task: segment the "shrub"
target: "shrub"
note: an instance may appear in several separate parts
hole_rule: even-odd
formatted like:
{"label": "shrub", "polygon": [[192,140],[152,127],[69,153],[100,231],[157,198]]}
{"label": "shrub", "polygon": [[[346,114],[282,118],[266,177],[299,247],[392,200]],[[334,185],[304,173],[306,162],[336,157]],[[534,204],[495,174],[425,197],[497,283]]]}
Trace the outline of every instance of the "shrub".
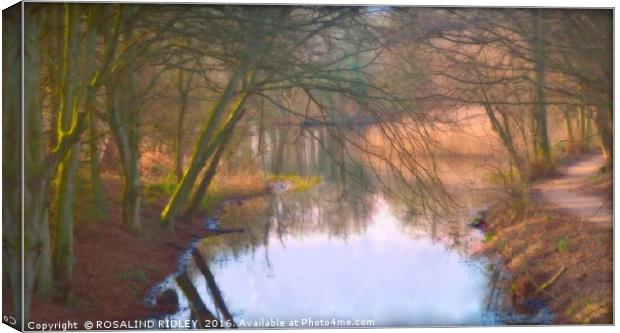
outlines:
{"label": "shrub", "polygon": [[176,178],[173,174],[169,174],[160,182],[147,184],[145,185],[144,196],[147,201],[154,201],[162,197],[170,197],[174,192],[177,186],[177,182]]}
{"label": "shrub", "polygon": [[560,252],[566,252],[569,250],[569,246],[570,238],[567,236],[563,236],[559,238],[558,238],[555,243],[556,250]]}

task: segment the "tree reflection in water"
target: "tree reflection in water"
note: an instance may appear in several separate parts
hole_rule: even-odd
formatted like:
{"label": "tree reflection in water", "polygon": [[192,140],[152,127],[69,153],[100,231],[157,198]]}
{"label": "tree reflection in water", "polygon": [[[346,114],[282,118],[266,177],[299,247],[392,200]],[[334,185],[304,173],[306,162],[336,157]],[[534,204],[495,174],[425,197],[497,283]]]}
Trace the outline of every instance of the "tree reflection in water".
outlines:
{"label": "tree reflection in water", "polygon": [[[248,146],[231,159],[263,155],[258,160],[266,170],[322,177],[322,183],[309,191],[285,191],[224,206],[218,217],[223,228],[242,228],[244,232],[208,238],[196,243],[190,254],[183,257],[175,282],[163,282],[152,294],[173,288],[183,300],[180,310],[170,318],[199,318],[206,315],[196,310],[201,302],[212,311],[210,315],[225,320],[253,319],[271,316],[296,319],[303,314],[373,319],[383,326],[439,324],[480,324],[485,311],[485,296],[488,289],[489,277],[482,263],[473,262],[467,257],[470,244],[481,239],[466,228],[464,222],[488,195],[483,191],[472,197],[470,189],[455,190],[445,202],[418,199],[411,185],[396,181],[389,169],[373,168],[365,155],[352,153],[355,149],[347,146],[346,140],[334,140],[327,127],[318,127],[305,130],[291,126],[279,126],[252,144],[252,137],[238,143]],[[187,287],[179,289],[179,276],[188,276],[199,297]],[[369,130],[359,129],[357,135],[365,134]]]}

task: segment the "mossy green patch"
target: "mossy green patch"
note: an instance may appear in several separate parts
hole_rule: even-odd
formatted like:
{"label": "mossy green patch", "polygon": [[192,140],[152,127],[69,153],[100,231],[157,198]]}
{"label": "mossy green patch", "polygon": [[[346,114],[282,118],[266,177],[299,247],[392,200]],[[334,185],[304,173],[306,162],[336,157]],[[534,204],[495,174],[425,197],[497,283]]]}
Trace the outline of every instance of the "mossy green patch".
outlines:
{"label": "mossy green patch", "polygon": [[271,181],[276,182],[284,182],[290,185],[291,189],[297,191],[306,191],[320,183],[321,178],[317,176],[302,176],[294,174],[287,174],[285,175],[276,175],[272,176]]}

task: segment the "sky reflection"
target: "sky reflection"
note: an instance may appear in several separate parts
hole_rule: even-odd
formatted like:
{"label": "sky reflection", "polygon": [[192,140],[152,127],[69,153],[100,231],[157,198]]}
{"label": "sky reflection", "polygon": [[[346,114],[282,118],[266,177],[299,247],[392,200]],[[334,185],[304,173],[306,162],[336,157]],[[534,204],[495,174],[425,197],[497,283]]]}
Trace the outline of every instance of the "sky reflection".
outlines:
{"label": "sky reflection", "polygon": [[[376,326],[426,325],[450,325],[479,323],[483,314],[485,297],[488,290],[488,276],[480,266],[469,262],[456,251],[450,251],[441,243],[432,241],[430,237],[414,237],[404,231],[402,223],[394,215],[386,203],[379,200],[371,218],[371,225],[361,234],[353,234],[343,239],[318,231],[310,234],[277,236],[273,233],[267,245],[241,255],[236,259],[232,258],[210,265],[226,303],[236,320],[255,320],[277,318],[285,321],[305,318],[320,319],[373,319]],[[200,288],[201,281],[195,281],[204,301],[210,299],[206,288]]]}

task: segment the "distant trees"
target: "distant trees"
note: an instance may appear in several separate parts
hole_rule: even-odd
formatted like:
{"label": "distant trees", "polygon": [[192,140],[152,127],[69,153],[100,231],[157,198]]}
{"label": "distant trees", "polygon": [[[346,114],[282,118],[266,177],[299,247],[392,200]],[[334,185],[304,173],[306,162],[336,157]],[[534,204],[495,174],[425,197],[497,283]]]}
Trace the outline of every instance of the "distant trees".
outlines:
{"label": "distant trees", "polygon": [[[597,108],[596,115],[607,120],[596,122],[603,149],[609,157],[611,114],[606,106],[611,104],[610,91],[609,69],[611,49],[608,45],[611,19],[606,12],[569,11],[541,9],[457,10],[429,10],[434,19],[416,41],[437,58],[431,62],[428,72],[436,89],[430,94],[419,98],[423,101],[452,101],[454,105],[479,105],[483,107],[493,128],[508,152],[523,182],[547,173],[553,169],[553,149],[549,135],[549,109],[558,115],[561,108],[566,121],[569,146],[579,142],[587,145],[588,109]],[[573,122],[581,129],[580,139],[573,135]],[[590,60],[583,56],[587,49],[597,56]],[[598,44],[589,48],[582,44],[591,42]],[[597,84],[596,92],[588,88]],[[586,38],[596,35],[601,37]],[[592,21],[595,16],[597,24]]]}
{"label": "distant trees", "polygon": [[580,124],[581,132],[580,141],[588,140],[592,134],[588,132],[590,118],[596,125],[603,150],[606,156],[605,170],[612,170],[613,154],[613,88],[612,29],[612,19],[609,13],[604,11],[575,11],[557,11],[556,15],[561,23],[557,29],[563,38],[557,43],[557,53],[554,57],[554,65],[557,70],[567,77],[566,84],[556,88],[565,98],[577,101],[577,112],[573,111],[572,116],[576,123]]}

